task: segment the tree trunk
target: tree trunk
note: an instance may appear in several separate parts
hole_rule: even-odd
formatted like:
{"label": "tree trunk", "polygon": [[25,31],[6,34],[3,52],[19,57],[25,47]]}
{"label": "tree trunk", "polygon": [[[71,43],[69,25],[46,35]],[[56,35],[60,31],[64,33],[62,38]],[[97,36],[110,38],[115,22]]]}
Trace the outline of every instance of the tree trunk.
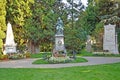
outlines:
{"label": "tree trunk", "polygon": [[40,44],[37,44],[32,41],[28,41],[27,48],[28,46],[28,51],[31,53],[39,53],[40,52],[39,45]]}

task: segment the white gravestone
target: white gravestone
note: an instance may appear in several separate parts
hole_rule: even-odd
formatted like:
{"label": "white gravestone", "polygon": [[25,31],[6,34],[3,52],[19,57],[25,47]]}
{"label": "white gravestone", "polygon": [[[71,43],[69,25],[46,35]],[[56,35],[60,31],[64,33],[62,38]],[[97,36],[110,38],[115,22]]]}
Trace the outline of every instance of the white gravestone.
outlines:
{"label": "white gravestone", "polygon": [[107,50],[111,53],[115,54],[119,54],[118,49],[117,39],[117,35],[115,31],[115,25],[114,25],[108,24],[110,25],[105,25],[104,28],[104,32],[103,45],[103,50]]}
{"label": "white gravestone", "polygon": [[4,51],[3,52],[4,54],[9,53],[16,53],[16,45],[17,45],[14,40],[14,37],[11,24],[9,22],[7,25],[6,39],[4,46]]}

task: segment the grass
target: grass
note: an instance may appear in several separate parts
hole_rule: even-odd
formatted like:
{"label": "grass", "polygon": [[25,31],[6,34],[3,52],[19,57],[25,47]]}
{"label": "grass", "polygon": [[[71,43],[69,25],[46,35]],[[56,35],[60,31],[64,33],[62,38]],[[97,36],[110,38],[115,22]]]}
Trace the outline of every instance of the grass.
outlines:
{"label": "grass", "polygon": [[81,51],[78,55],[77,53],[77,56],[91,56],[95,57],[93,56],[98,57],[120,57],[120,54],[115,54],[107,53],[103,52],[105,53],[101,52],[98,52],[98,54],[93,54],[92,52],[88,52],[84,49],[82,50]]}
{"label": "grass", "polygon": [[93,56],[92,52],[88,52],[84,49],[83,49],[76,55],[79,56]]}
{"label": "grass", "polygon": [[42,53],[32,54],[30,55],[32,59],[33,58],[40,58],[45,57],[52,54],[53,53],[47,52],[40,52]]}
{"label": "grass", "polygon": [[92,56],[101,57],[120,57],[120,54],[95,54]]}
{"label": "grass", "polygon": [[36,69],[30,68],[14,68],[16,69],[10,68],[0,68],[0,80],[119,80],[120,78],[120,63],[116,63],[114,64],[99,65],[91,66],[76,67],[64,68],[60,68],[56,69],[58,68],[52,69],[46,69],[34,68]]}
{"label": "grass", "polygon": [[[70,63],[78,63],[83,62],[87,62],[87,60],[83,58],[79,57],[76,58],[76,59],[69,62]],[[35,61],[34,60],[33,64],[50,64],[47,60],[41,59],[39,59]]]}
{"label": "grass", "polygon": [[[93,54],[92,52],[88,52],[84,49],[82,50],[81,51],[81,52],[75,55],[78,56],[92,56],[95,57],[93,56],[98,57],[120,57],[120,54]],[[52,53],[50,52],[43,52],[41,53],[35,54],[31,54],[31,58],[43,58],[47,56],[51,56]],[[68,53],[68,56],[73,56],[73,54]]]}

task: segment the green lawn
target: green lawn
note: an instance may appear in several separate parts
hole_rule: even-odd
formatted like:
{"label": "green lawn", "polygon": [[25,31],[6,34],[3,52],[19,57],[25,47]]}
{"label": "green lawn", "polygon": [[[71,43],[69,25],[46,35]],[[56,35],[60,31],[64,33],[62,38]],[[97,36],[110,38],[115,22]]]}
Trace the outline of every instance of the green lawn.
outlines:
{"label": "green lawn", "polygon": [[30,54],[31,58],[44,58],[44,57],[52,55],[52,53],[50,52],[42,52],[40,53],[34,54]]}
{"label": "green lawn", "polygon": [[[80,50],[82,51],[78,54],[75,55],[78,56],[89,56],[102,57],[120,57],[120,54],[94,54],[91,52],[87,52],[87,51],[83,49],[84,50]],[[50,52],[43,52],[41,53],[35,54],[31,54],[31,58],[44,58],[48,56],[51,56],[53,54]],[[73,56],[73,54],[68,53],[68,56]]]}
{"label": "green lawn", "polygon": [[120,63],[115,63],[117,64],[112,64],[100,65],[92,66],[76,67],[67,68],[51,69],[44,69],[36,68],[38,69],[28,68],[18,68],[14,69],[10,68],[0,68],[0,80],[119,80],[120,78]]}

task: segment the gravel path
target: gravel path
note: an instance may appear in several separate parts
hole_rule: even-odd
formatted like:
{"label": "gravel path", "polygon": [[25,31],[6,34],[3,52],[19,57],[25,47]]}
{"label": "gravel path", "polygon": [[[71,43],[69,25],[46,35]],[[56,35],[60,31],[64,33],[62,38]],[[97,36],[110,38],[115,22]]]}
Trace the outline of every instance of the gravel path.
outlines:
{"label": "gravel path", "polygon": [[113,63],[120,62],[120,57],[82,57],[88,60],[88,62],[82,63],[73,63],[59,64],[33,64],[31,63],[39,58],[31,59],[33,58],[27,59],[16,60],[4,61],[0,62],[0,68],[59,68],[68,67],[77,66],[81,66],[96,65],[102,64]]}

